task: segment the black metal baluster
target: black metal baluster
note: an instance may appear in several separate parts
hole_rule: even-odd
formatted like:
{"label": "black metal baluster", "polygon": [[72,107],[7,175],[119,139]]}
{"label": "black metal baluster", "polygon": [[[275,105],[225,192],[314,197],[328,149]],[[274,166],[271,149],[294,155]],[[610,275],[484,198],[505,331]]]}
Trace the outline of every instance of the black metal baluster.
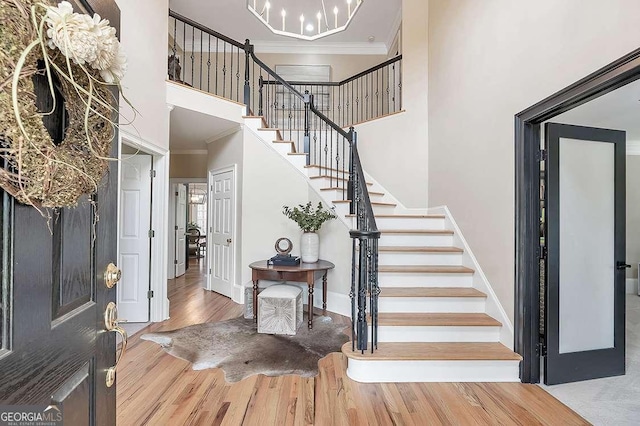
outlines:
{"label": "black metal baluster", "polygon": [[216,44],[215,59],[216,63],[215,78],[215,94],[217,95],[219,94],[218,87],[218,69],[219,59],[218,55],[219,51],[219,40],[216,36]]}
{"label": "black metal baluster", "polygon": [[211,35],[208,35],[208,51],[207,72],[207,92],[210,92],[210,87],[211,67]]}
{"label": "black metal baluster", "polygon": [[183,44],[184,42],[183,51],[182,65],[184,68],[182,71],[182,81],[185,82],[186,78],[185,79],[186,73],[186,44],[186,24],[187,23],[183,22]]}
{"label": "black metal baluster", "polygon": [[[237,62],[236,73],[236,100],[239,101],[239,88],[240,82],[239,84],[240,76],[240,49],[241,48],[237,47],[237,53],[236,58]],[[247,58],[246,65],[245,76],[246,78],[245,83],[245,87],[247,91],[247,99],[250,99],[249,94],[250,93],[249,88],[249,84],[248,77],[249,79],[248,62]],[[249,102],[245,103],[247,110],[247,114],[249,114],[250,106]]]}
{"label": "black metal baluster", "polygon": [[192,31],[192,35],[191,54],[190,56],[191,60],[191,85],[195,87],[194,77],[194,73],[195,69],[194,65],[195,57],[194,59],[195,39],[195,27],[191,27]]}
{"label": "black metal baluster", "polygon": [[226,45],[227,43],[223,41],[223,58],[222,79],[223,77],[222,86],[222,96],[226,98],[226,49]]}
{"label": "black metal baluster", "polygon": [[399,73],[398,71],[399,87],[399,109],[397,110],[401,111],[402,109],[402,62],[398,60]]}
{"label": "black metal baluster", "polygon": [[203,88],[202,85],[203,77],[202,79],[203,67],[203,40],[204,34],[201,29],[200,34],[201,32],[200,39],[200,55],[199,66],[200,70],[199,83],[199,87],[202,91]]}
{"label": "black metal baluster", "polygon": [[259,95],[258,110],[258,114],[259,116],[263,116],[263,86],[264,80],[263,82],[263,77],[260,73],[259,80]]}
{"label": "black metal baluster", "polygon": [[395,63],[392,67],[393,73],[393,111],[391,112],[396,112],[396,80]]}
{"label": "black metal baluster", "polygon": [[230,45],[230,82],[229,99],[233,100],[233,75],[234,77],[233,68],[233,45]]}

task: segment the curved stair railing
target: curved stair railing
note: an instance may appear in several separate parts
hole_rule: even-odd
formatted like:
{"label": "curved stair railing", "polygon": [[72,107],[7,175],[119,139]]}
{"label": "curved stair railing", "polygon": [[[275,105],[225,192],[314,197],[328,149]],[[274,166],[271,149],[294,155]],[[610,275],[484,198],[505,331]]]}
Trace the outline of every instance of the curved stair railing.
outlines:
{"label": "curved stair railing", "polygon": [[[305,153],[308,167],[317,169],[318,176],[327,178],[331,187],[342,191],[342,200],[349,203],[355,226],[349,233],[352,240],[352,271],[351,290],[352,350],[366,351],[371,340],[371,353],[377,346],[378,296],[380,292],[378,284],[378,231],[357,146],[357,133],[353,125],[347,131],[333,119],[341,115],[330,108],[331,102],[322,101],[318,107],[314,99],[320,93],[312,88],[320,85],[311,83],[305,88],[303,84],[290,84],[256,56],[253,45],[247,40],[243,44],[170,10],[169,28],[170,42],[169,79],[246,105],[248,115],[258,114],[263,117],[267,125],[278,130],[283,138],[289,138],[298,153]],[[402,58],[397,57],[358,75],[342,85],[366,81],[351,102],[361,108],[360,99],[365,99],[364,87],[377,87],[373,83],[369,85],[369,76],[385,74],[387,67],[393,66],[393,73],[386,71],[386,79],[393,82],[392,89],[384,88],[385,93],[393,92],[387,100],[389,106],[379,108],[377,112],[389,113],[401,88],[401,82],[396,90],[396,66]]]}

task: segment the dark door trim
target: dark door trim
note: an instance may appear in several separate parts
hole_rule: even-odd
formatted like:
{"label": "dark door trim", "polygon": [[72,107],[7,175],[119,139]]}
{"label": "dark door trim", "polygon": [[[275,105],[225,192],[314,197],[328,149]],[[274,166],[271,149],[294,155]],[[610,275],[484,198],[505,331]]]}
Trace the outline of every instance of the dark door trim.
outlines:
{"label": "dark door trim", "polygon": [[520,369],[520,380],[525,383],[536,383],[540,382],[539,345],[539,282],[540,278],[539,261],[539,223],[540,143],[540,127],[541,123],[591,100],[614,90],[640,78],[640,48],[519,113],[515,117],[515,308],[514,323],[515,337],[514,348],[523,358]]}

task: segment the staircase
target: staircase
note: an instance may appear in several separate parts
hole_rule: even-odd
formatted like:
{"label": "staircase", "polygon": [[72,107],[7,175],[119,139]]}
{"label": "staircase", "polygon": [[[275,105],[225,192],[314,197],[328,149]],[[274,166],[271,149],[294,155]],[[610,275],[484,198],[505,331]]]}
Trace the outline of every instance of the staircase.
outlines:
{"label": "staircase", "polygon": [[[381,232],[379,244],[379,281],[378,348],[373,352],[352,351],[352,342],[347,342],[341,350],[348,359],[347,375],[354,380],[363,382],[519,382],[519,363],[522,358],[502,343],[505,335],[502,323],[487,313],[487,294],[474,286],[476,270],[464,265],[465,249],[456,244],[456,232],[448,225],[447,214],[409,214],[375,181],[367,177],[367,185],[378,228]],[[346,198],[347,173],[341,170],[306,164],[306,154],[296,152],[296,143],[283,140],[281,130],[268,128],[263,117],[248,116],[244,118],[246,126],[254,130],[262,140],[290,162],[299,172],[307,176],[310,184],[351,229],[354,218],[349,212],[349,202]]]}

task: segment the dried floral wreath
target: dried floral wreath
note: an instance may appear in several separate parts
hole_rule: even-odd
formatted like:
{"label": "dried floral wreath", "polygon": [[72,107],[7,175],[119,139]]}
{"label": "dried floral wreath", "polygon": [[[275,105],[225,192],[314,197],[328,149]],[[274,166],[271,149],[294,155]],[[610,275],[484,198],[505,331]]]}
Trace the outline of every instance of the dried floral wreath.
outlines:
{"label": "dried floral wreath", "polygon": [[[113,88],[120,89],[120,81],[126,69],[126,60],[116,36],[116,30],[97,14],[92,17],[74,12],[70,3],[64,1],[56,5],[34,0],[1,0],[0,5],[0,159],[4,164],[0,171],[0,187],[23,203],[40,208],[65,207],[75,206],[82,195],[95,193],[108,168],[109,155],[116,125],[117,111]],[[66,111],[64,138],[57,146],[43,124],[43,116],[54,112],[56,100],[55,89],[61,93]],[[38,75],[46,80],[54,105],[51,111],[37,111],[34,77]]]}

